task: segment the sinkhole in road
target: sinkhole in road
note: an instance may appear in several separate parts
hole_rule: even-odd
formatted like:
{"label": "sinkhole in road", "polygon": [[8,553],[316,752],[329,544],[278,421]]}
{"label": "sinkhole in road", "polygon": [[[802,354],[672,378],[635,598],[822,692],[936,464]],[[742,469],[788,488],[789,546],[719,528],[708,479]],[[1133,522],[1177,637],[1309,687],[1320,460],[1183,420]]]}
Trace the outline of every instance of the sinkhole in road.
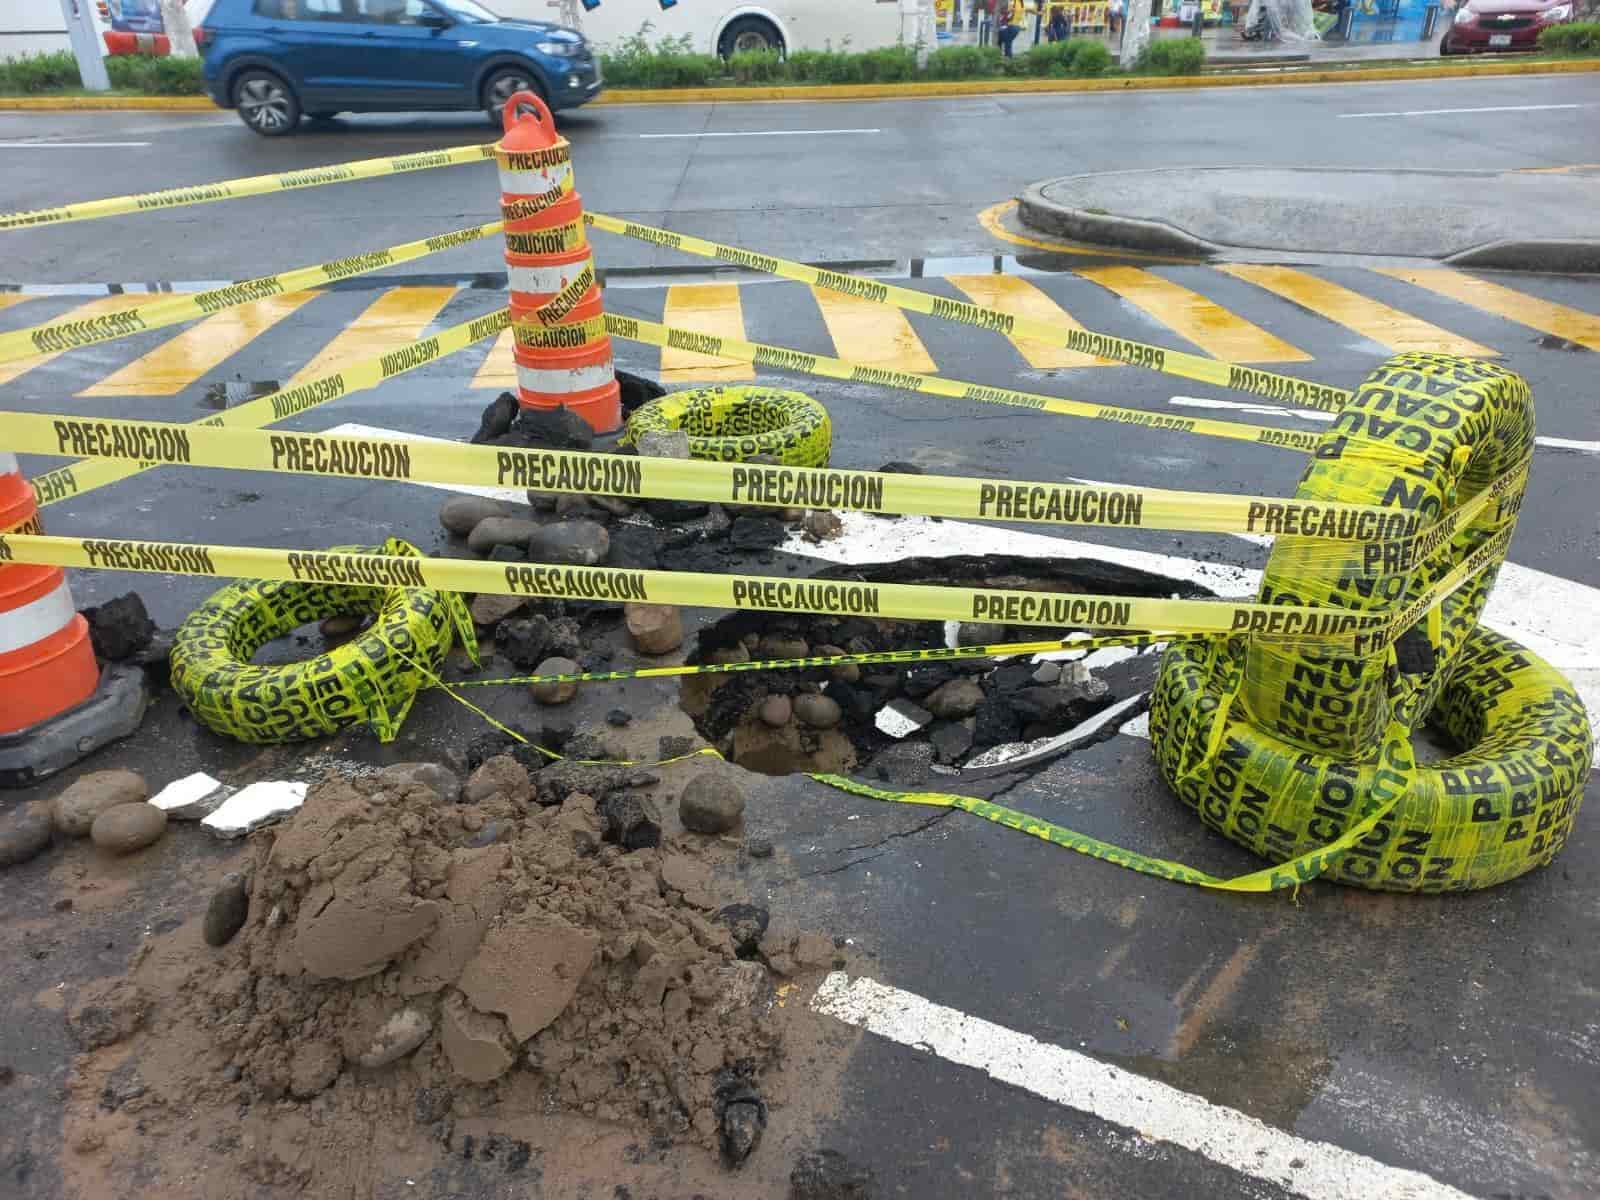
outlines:
{"label": "sinkhole in road", "polygon": [[[698,675],[685,679],[679,700],[701,735],[732,761],[770,776],[804,772],[852,773],[868,782],[912,787],[936,773],[952,771],[995,749],[1059,735],[1113,704],[1148,689],[1155,673],[1157,654],[1120,648],[1093,652],[1067,651],[1038,662],[1032,654],[1007,658],[949,659]],[[880,617],[735,612],[701,630],[689,662],[712,664],[1048,640],[1091,632],[1069,628],[886,619]],[[810,577],[814,581],[928,584],[987,590],[1200,598],[1214,594],[1195,583],[1095,559],[984,555],[912,558],[884,563],[830,567]]]}

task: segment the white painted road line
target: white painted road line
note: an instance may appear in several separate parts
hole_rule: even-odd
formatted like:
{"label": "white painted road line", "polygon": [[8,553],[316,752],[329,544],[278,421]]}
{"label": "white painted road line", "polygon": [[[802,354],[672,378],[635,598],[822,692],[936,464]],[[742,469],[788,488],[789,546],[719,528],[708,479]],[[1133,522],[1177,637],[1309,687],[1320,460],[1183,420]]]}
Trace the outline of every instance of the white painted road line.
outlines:
{"label": "white painted road line", "polygon": [[146,141],[128,142],[60,142],[22,141],[20,142],[0,142],[0,149],[33,149],[42,148],[69,149],[92,148],[128,148],[147,147],[152,144]]}
{"label": "white painted road line", "polygon": [[1144,1138],[1181,1147],[1250,1178],[1265,1181],[1311,1200],[1349,1200],[1353,1197],[1383,1197],[1387,1200],[1468,1200],[1467,1194],[1416,1171],[1393,1167],[1329,1143],[1303,1139],[1235,1110],[1089,1057],[935,1003],[913,993],[835,971],[826,977],[811,1001],[811,1009],[900,1044],[982,1072],[996,1080],[1135,1132]]}
{"label": "white painted road line", "polygon": [[849,129],[794,130],[703,132],[665,133],[642,133],[637,136],[645,140],[666,139],[730,138],[741,137],[850,135],[870,135],[882,133],[880,128],[855,128]]}
{"label": "white painted road line", "polygon": [[1562,104],[1502,106],[1385,112],[1337,113],[1338,119],[1406,117],[1484,113],[1565,110],[1593,107],[1589,104],[1568,103]]}

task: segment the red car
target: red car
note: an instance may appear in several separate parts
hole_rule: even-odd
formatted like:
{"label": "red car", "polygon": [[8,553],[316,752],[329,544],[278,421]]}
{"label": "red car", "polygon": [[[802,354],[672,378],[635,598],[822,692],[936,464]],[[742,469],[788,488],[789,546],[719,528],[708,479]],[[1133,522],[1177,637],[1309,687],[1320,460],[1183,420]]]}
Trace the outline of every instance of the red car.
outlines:
{"label": "red car", "polygon": [[1466,0],[1455,10],[1454,19],[1440,39],[1440,54],[1445,55],[1497,51],[1528,51],[1536,49],[1539,34],[1544,28],[1573,20],[1577,0]]}

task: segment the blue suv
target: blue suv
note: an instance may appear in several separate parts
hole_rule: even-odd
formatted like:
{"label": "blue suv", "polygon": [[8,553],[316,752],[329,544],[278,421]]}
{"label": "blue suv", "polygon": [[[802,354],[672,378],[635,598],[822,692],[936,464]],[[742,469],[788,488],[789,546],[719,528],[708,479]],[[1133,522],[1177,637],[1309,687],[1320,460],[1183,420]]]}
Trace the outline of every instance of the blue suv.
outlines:
{"label": "blue suv", "polygon": [[263,137],[292,133],[302,116],[323,121],[343,112],[482,109],[498,129],[505,100],[519,91],[534,91],[554,110],[575,107],[593,98],[602,88],[600,67],[581,33],[552,23],[504,20],[472,0],[216,0],[196,34],[204,47],[203,76],[208,93],[219,107],[237,109],[246,126]]}

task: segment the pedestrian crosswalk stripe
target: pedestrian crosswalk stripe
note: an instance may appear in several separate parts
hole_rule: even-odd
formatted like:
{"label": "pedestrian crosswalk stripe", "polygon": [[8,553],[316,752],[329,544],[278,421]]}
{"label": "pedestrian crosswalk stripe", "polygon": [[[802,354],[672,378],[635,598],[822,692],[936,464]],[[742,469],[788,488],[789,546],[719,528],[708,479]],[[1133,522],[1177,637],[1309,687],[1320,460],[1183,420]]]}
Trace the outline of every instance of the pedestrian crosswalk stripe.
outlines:
{"label": "pedestrian crosswalk stripe", "polygon": [[[150,299],[148,295],[122,293],[115,295],[103,296],[75,308],[57,319],[64,320],[86,320],[103,314],[133,307]],[[39,355],[0,363],[0,386],[9,383],[25,373],[52,361],[65,351],[52,351]]]}
{"label": "pedestrian crosswalk stripe", "polygon": [[1395,353],[1422,351],[1486,358],[1500,357],[1498,352],[1335,283],[1293,268],[1252,264],[1224,264],[1217,269],[1259,287],[1353,331]]}
{"label": "pedestrian crosswalk stripe", "polygon": [[[747,338],[738,284],[732,283],[670,284],[665,301],[663,323],[742,341]],[[752,364],[672,348],[664,348],[661,353],[660,371],[662,382],[668,385],[687,382],[729,382],[751,380],[756,376]]]}
{"label": "pedestrian crosswalk stripe", "polygon": [[470,386],[475,389],[485,388],[516,389],[517,377],[514,358],[514,341],[512,331],[508,329],[499,335],[473,378]]}
{"label": "pedestrian crosswalk stripe", "polygon": [[[1049,322],[1069,328],[1082,329],[1081,325],[1043,291],[1023,277],[991,273],[978,275],[946,275],[946,279],[967,296],[973,303],[997,309],[1010,315]],[[1028,365],[1038,369],[1056,369],[1114,365],[1109,362],[1037,339],[1011,336],[1011,341]]]}
{"label": "pedestrian crosswalk stripe", "polygon": [[1553,335],[1595,351],[1600,351],[1600,317],[1466,274],[1443,268],[1418,269],[1380,268],[1378,273],[1403,281],[1511,321]]}
{"label": "pedestrian crosswalk stripe", "polygon": [[919,373],[935,373],[936,366],[904,313],[900,309],[878,304],[867,299],[813,286],[812,293],[834,344],[836,357],[883,369]]}
{"label": "pedestrian crosswalk stripe", "polygon": [[315,298],[319,293],[303,292],[271,297],[220,312],[184,329],[181,333],[78,394],[84,396],[171,396],[196,382],[262,334]]}
{"label": "pedestrian crosswalk stripe", "polygon": [[397,287],[385,292],[348,325],[284,386],[289,387],[334,371],[343,360],[369,357],[417,340],[458,290],[452,286],[439,287]]}
{"label": "pedestrian crosswalk stripe", "polygon": [[1130,267],[1079,268],[1079,274],[1103,286],[1148,313],[1211,356],[1225,361],[1247,363],[1274,363],[1308,361],[1311,356],[1273,334],[1190,289],[1147,270]]}
{"label": "pedestrian crosswalk stripe", "polygon": [[33,297],[18,293],[0,293],[0,312]]}

